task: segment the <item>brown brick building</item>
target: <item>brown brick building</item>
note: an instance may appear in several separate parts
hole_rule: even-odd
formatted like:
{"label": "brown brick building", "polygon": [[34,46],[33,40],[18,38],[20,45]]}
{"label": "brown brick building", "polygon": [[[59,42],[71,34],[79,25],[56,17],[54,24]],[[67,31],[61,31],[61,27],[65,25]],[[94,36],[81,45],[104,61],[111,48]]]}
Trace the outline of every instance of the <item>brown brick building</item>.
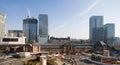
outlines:
{"label": "brown brick building", "polygon": [[60,52],[64,53],[62,52],[67,53],[67,52],[74,53],[78,53],[84,51],[86,52],[87,51],[92,49],[93,47],[92,46],[85,43],[75,42],[70,42],[63,44],[64,43],[58,44],[52,44],[50,43],[46,44],[42,44],[36,43],[32,44],[28,45],[30,44],[24,45],[0,45],[0,49],[4,49],[8,47],[13,48],[15,52],[24,52],[22,51],[37,53],[41,51],[46,51],[54,53]]}

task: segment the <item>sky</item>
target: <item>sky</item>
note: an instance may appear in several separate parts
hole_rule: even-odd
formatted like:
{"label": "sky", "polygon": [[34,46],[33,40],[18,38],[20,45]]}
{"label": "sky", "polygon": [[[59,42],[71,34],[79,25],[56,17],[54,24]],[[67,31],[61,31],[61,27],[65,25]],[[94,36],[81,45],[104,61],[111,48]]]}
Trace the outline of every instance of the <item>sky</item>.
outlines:
{"label": "sky", "polygon": [[33,17],[38,19],[38,15],[41,14],[48,14],[49,30],[49,34],[50,36],[61,37],[66,37],[70,36],[71,38],[78,39],[88,39],[89,37],[89,19],[90,17],[95,15],[96,16],[104,16],[104,24],[109,23],[115,23],[115,35],[116,37],[120,37],[120,0],[0,0],[0,13],[1,13],[5,14],[7,18],[6,23],[6,29],[9,30],[22,30],[23,24],[23,19],[27,18],[27,13],[28,13],[27,9],[29,8],[30,12],[30,17]]}

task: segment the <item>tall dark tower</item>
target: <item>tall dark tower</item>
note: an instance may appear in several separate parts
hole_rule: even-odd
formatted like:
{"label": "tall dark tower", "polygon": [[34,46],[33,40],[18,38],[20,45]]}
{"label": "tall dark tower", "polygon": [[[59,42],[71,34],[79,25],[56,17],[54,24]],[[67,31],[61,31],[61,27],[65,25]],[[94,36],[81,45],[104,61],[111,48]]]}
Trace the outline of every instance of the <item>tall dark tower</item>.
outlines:
{"label": "tall dark tower", "polygon": [[39,14],[39,18],[38,16],[39,20],[39,29],[38,42],[41,43],[48,43],[48,15],[46,14]]}
{"label": "tall dark tower", "polygon": [[26,43],[30,43],[28,42],[35,40],[33,41],[37,41],[37,26],[38,22],[37,19],[33,18],[27,18],[23,20],[23,32],[26,37]]}
{"label": "tall dark tower", "polygon": [[104,35],[103,22],[103,16],[92,16],[89,21],[89,35],[90,41],[94,43],[95,42],[99,41],[103,41],[104,39]]}
{"label": "tall dark tower", "polygon": [[104,24],[105,32],[105,41],[108,45],[112,47],[115,39],[115,24],[113,23],[109,23],[105,25]]}

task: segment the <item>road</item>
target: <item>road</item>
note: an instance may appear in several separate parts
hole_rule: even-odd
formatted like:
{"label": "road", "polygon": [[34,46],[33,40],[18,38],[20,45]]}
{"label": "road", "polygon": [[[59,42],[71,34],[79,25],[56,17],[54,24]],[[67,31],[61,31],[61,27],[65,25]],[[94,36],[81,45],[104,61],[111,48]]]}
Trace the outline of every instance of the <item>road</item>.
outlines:
{"label": "road", "polygon": [[[79,55],[67,55],[66,54],[65,59],[58,58],[56,61],[57,64],[58,62],[58,65],[62,65],[63,63],[67,63],[67,65],[97,65],[90,62],[87,60],[86,61],[87,56],[81,54]],[[5,60],[0,60],[0,65],[9,65],[7,64],[12,63],[14,65],[23,65],[23,60],[29,60],[25,58],[26,59],[20,59],[10,58]],[[66,59],[67,59],[67,60],[66,61]]]}
{"label": "road", "polygon": [[8,64],[12,63],[12,65],[23,65],[24,62],[23,61],[31,59],[34,59],[34,57],[32,58],[20,58],[22,59],[13,58],[1,59],[0,60],[0,65],[10,65]]}
{"label": "road", "polygon": [[97,65],[90,62],[87,60],[86,61],[86,56],[85,56],[81,54],[82,55],[68,55],[64,56],[67,58],[71,58],[73,62],[73,65]]}
{"label": "road", "polygon": [[57,64],[60,65],[64,64],[65,62],[67,65],[71,65],[71,64],[65,61],[62,61],[62,59],[57,58],[56,61]]}
{"label": "road", "polygon": [[23,65],[23,62],[17,59],[11,58],[7,59],[3,60],[5,59],[1,60],[0,65],[8,65],[12,63],[12,65]]}

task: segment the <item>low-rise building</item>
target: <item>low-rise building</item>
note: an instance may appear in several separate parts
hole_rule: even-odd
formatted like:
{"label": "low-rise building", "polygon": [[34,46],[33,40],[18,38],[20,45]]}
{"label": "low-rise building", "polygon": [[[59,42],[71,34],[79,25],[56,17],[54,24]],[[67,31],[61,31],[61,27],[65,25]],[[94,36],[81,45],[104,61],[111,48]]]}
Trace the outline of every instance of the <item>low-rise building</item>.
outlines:
{"label": "low-rise building", "polygon": [[108,45],[102,41],[99,41],[95,43],[94,46],[94,50],[97,51],[103,51],[108,49]]}
{"label": "low-rise building", "polygon": [[66,44],[65,43],[63,50],[66,54],[67,51],[67,53],[71,52],[69,53],[79,53],[83,51],[86,52],[89,50],[90,50],[94,47],[93,46],[86,43],[75,42],[71,42]]}
{"label": "low-rise building", "polygon": [[3,37],[5,38],[1,38],[0,41],[0,45],[12,44],[15,45],[21,45],[25,44],[25,37]]}
{"label": "low-rise building", "polygon": [[47,52],[46,51],[50,53],[79,53],[83,51],[85,51],[85,52],[92,49],[93,47],[92,46],[87,44],[88,43],[75,42],[71,42],[56,44],[53,43],[45,44],[40,43],[42,44],[38,43],[36,43],[36,42],[32,44],[30,42],[30,44],[16,45],[14,45],[18,43],[16,43],[12,44],[14,43],[8,43],[7,41],[7,45],[3,44],[5,45],[1,45],[0,44],[1,48],[0,46],[1,49],[2,47],[3,46],[5,46],[3,48],[7,48],[7,47],[14,48],[14,51],[17,52],[23,52],[21,51],[26,52],[36,53],[45,52],[43,51]]}
{"label": "low-rise building", "polygon": [[57,44],[61,43],[65,43],[70,42],[70,37],[65,38],[61,38],[51,37],[50,38],[49,42],[52,43],[57,43]]}
{"label": "low-rise building", "polygon": [[23,37],[24,35],[23,31],[21,30],[8,30],[8,37]]}

